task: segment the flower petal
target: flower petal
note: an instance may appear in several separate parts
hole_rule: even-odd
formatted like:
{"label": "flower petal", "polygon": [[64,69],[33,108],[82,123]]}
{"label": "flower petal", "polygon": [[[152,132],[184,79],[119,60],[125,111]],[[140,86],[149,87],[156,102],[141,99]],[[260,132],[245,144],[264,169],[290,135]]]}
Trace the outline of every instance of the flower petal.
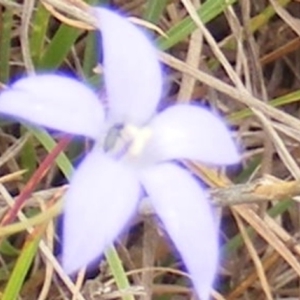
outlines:
{"label": "flower petal", "polygon": [[94,149],[86,158],[75,173],[72,179],[70,187],[65,197],[63,235],[63,265],[66,272],[70,274],[78,269],[87,265],[102,254],[105,248],[111,244],[121,231],[132,215],[135,211],[138,202],[140,190],[140,186],[134,174],[120,162],[115,161],[101,153],[98,149]]}
{"label": "flower petal", "polygon": [[192,278],[196,290],[201,300],[209,299],[210,291],[217,268],[218,258],[218,242],[216,226],[208,200],[201,188],[188,172],[177,166],[171,163],[164,163],[148,169],[143,174],[141,179],[147,193],[156,211],[182,257],[185,264]]}
{"label": "flower petal", "polygon": [[99,21],[99,28],[102,32],[104,57],[104,72],[110,110],[110,122],[123,123],[129,122],[135,125],[140,125],[146,122],[154,113],[161,96],[162,84],[162,76],[155,48],[143,32],[120,15],[103,8],[93,8]]}
{"label": "flower petal", "polygon": [[150,130],[152,130],[152,137],[149,141],[144,150],[144,159],[154,161],[158,161],[176,159],[191,159],[213,164],[233,164],[239,162],[239,155],[228,130],[223,122],[217,117],[207,110],[201,107],[192,105],[175,105],[158,114],[149,125]]}
{"label": "flower petal", "polygon": [[101,105],[93,91],[77,80],[62,76],[51,74],[43,74],[41,75],[36,75],[23,78],[17,81],[9,88],[3,91],[0,96],[0,113],[21,119],[34,124],[69,133],[83,135],[96,139],[99,135],[104,119],[104,111]]}

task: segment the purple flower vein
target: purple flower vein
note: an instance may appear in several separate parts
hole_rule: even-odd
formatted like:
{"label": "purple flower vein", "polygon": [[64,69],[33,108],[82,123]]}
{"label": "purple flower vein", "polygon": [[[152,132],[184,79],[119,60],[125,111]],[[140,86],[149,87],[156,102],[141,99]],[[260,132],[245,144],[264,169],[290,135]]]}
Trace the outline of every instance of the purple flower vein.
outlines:
{"label": "purple flower vein", "polygon": [[[67,272],[71,273],[86,265],[95,259],[112,243],[135,213],[143,188],[180,254],[191,276],[196,290],[201,299],[208,299],[218,261],[218,243],[217,230],[208,200],[202,187],[187,171],[174,162],[174,159],[190,159],[210,164],[226,165],[239,162],[239,156],[228,130],[221,120],[206,109],[191,105],[176,105],[156,114],[156,108],[161,97],[162,85],[162,74],[155,48],[143,32],[118,14],[102,8],[92,8],[98,19],[103,41],[105,83],[108,100],[108,110],[105,109],[95,93],[84,84],[66,76],[51,74],[41,74],[20,79],[0,94],[0,113],[37,125],[91,138],[95,141],[95,145],[73,175],[69,189],[65,196],[64,213],[64,238],[62,264]],[[107,140],[107,130],[121,124],[124,128],[120,132],[121,136],[112,151],[103,151],[103,140]]]}

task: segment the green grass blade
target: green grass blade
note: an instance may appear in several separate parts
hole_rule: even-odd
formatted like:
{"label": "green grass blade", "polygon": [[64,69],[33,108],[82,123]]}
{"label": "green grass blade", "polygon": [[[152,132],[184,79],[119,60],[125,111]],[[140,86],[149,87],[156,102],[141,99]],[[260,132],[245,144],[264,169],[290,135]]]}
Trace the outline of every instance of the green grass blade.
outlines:
{"label": "green grass blade", "polygon": [[13,10],[9,8],[8,8],[3,12],[2,13],[2,18],[0,32],[0,81],[5,83],[9,81],[10,73],[10,67],[9,65],[11,49],[12,24],[13,22]]}
{"label": "green grass blade", "polygon": [[21,156],[21,168],[26,170],[26,172],[23,176],[26,181],[30,178],[36,169],[37,163],[36,150],[35,152],[34,142],[32,137],[29,137],[27,142],[25,144],[22,149]]}
{"label": "green grass blade", "polygon": [[[258,29],[267,24],[270,20],[275,14],[275,11],[272,5],[271,3],[270,5],[265,8],[260,14],[252,18],[250,25],[250,30],[253,32],[257,31]],[[287,4],[291,2],[291,0],[277,0],[278,5],[282,6],[283,7],[287,5]]]}
{"label": "green grass blade", "polygon": [[156,24],[158,21],[166,6],[168,2],[168,0],[148,0],[147,3],[146,8],[144,13],[143,18],[144,19],[152,23]]}
{"label": "green grass blade", "polygon": [[[54,149],[57,143],[55,141],[45,130],[35,128],[31,128],[27,127],[47,151],[49,152],[53,149]],[[61,153],[56,157],[56,162],[59,168],[62,172],[66,178],[70,179],[70,177],[73,171],[73,167],[70,161],[66,155],[65,153]]]}
{"label": "green grass blade", "polygon": [[2,240],[0,246],[0,252],[1,254],[13,257],[19,255],[20,251],[17,249],[16,249],[6,238]]}
{"label": "green grass blade", "polygon": [[98,55],[98,51],[94,50],[99,48],[99,47],[97,39],[96,34],[95,32],[90,32],[87,37],[86,41],[86,45],[84,53],[83,66],[83,70],[86,77],[87,78],[93,75],[94,75],[93,69],[97,66],[99,57]]}
{"label": "green grass blade", "polygon": [[29,269],[36,254],[39,244],[43,231],[40,227],[40,229],[29,236],[28,237],[18,258],[15,266],[7,284],[1,298],[3,300],[10,300],[17,299],[21,291],[25,278],[28,273]]}
{"label": "green grass blade", "polygon": [[[269,102],[270,105],[274,107],[278,107],[289,104],[297,102],[300,100],[300,90],[298,90],[277,98],[270,101]],[[253,113],[251,109],[243,109],[243,110],[236,112],[235,112],[228,116],[228,120],[231,121],[237,121],[253,115]]]}
{"label": "green grass blade", "polygon": [[[130,285],[124,269],[122,265],[121,261],[114,247],[111,247],[109,251],[106,252],[106,258],[110,267],[119,289],[124,290],[129,289]],[[38,129],[30,128],[31,131],[48,152],[52,150],[55,147],[56,143],[50,135],[45,131]],[[57,165],[67,178],[70,179],[70,175],[73,171],[73,167],[69,160],[64,153],[61,153],[56,160]],[[124,295],[123,300],[134,300],[133,296],[129,295]]]}
{"label": "green grass blade", "polygon": [[[196,25],[190,17],[186,17],[180,22],[174,26],[166,32],[167,37],[160,37],[157,42],[162,50],[165,50],[175,45],[184,39],[196,29]],[[220,14],[221,14],[226,7],[236,2],[236,0],[206,0],[197,11],[199,16],[204,24],[212,20]]]}
{"label": "green grass blade", "polygon": [[[114,278],[118,287],[121,292],[124,291],[124,295],[122,297],[123,300],[134,300],[134,299],[133,295],[131,295],[129,290],[130,286],[130,284],[127,276],[126,275],[124,268],[115,248],[110,246],[109,250],[107,250],[105,254],[107,261],[109,265]],[[128,290],[128,294],[126,293]]]}
{"label": "green grass blade", "polygon": [[[237,235],[230,239],[226,244],[226,245],[221,248],[221,252],[233,253],[231,252],[233,251],[237,251],[244,243],[244,241],[241,235],[242,234],[237,234]],[[281,201],[273,207],[272,208],[268,210],[268,214],[272,217],[274,218],[280,215],[286,211],[291,205],[294,201],[288,199],[284,201]],[[248,235],[252,236],[256,233],[253,228],[248,226],[247,229]]]}
{"label": "green grass blade", "polygon": [[15,222],[11,224],[5,226],[0,227],[0,237],[7,237],[20,232],[24,232],[27,228],[39,225],[43,223],[47,222],[60,214],[62,210],[62,201],[58,201],[60,202],[57,202],[46,210],[42,212],[40,212],[33,216],[28,218],[24,221]]}
{"label": "green grass blade", "polygon": [[[263,26],[266,25],[275,14],[275,10],[271,4],[265,8],[261,13],[253,17],[250,22],[250,31],[253,33]],[[232,50],[236,49],[236,39],[235,37],[231,35],[230,38],[226,39],[226,43],[222,47],[228,50]],[[219,65],[219,61],[214,58],[213,58],[208,61],[208,66],[209,66],[211,70],[216,69]],[[282,6],[283,7],[287,5],[292,0],[278,0],[278,4]]]}
{"label": "green grass blade", "polygon": [[[82,64],[82,68],[84,72],[86,78],[88,78],[94,75],[93,69],[97,66],[99,59],[99,46],[100,44],[98,40],[97,31],[92,31],[90,32],[89,32],[86,39],[83,62]],[[88,3],[92,6],[97,6],[106,5],[108,1],[91,0],[87,0],[87,4]]]}
{"label": "green grass blade", "polygon": [[46,35],[48,27],[50,16],[50,14],[46,9],[41,2],[39,2],[32,22],[32,28],[30,38],[30,46],[32,58],[34,63],[37,65],[40,59],[44,49],[45,40],[47,35]]}
{"label": "green grass blade", "polygon": [[55,34],[50,43],[45,50],[41,59],[38,65],[38,67],[42,69],[47,70],[55,69],[60,66],[67,57],[67,56],[75,42],[81,33],[81,30],[71,27],[67,25],[61,25]]}
{"label": "green grass blade", "polygon": [[[174,26],[166,32],[168,38],[162,37],[158,38],[158,43],[163,51],[164,50],[168,49],[175,45],[184,39],[196,29],[196,25],[190,17],[186,17],[180,22]],[[199,16],[204,24],[209,22],[222,13],[225,8],[229,5],[234,4],[237,0],[206,0],[197,11]],[[275,12],[272,6],[273,5],[269,5],[262,13],[252,19],[250,24],[252,33],[260,28],[268,22],[270,18],[274,16]],[[286,6],[292,0],[278,0],[278,4],[282,6]],[[234,42],[234,39],[228,41],[226,47],[232,48],[233,46],[229,46],[230,43]]]}

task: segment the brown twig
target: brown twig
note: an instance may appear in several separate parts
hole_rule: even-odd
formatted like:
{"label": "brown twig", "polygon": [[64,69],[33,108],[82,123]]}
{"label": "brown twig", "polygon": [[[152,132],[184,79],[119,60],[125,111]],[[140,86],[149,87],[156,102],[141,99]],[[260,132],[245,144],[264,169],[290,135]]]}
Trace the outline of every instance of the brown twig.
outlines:
{"label": "brown twig", "polygon": [[20,194],[16,199],[14,205],[7,213],[1,221],[0,225],[6,225],[13,221],[19,211],[30,196],[33,190],[40,181],[45,175],[51,165],[57,156],[63,151],[70,141],[70,137],[66,136],[59,141],[57,145],[48,155],[43,161],[39,167],[30,179]]}

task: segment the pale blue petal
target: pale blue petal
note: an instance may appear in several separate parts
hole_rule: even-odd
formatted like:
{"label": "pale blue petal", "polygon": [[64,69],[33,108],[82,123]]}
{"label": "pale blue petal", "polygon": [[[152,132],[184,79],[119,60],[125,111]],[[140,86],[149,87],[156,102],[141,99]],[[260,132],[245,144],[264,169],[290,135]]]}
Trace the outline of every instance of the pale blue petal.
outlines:
{"label": "pale blue petal", "polygon": [[96,139],[99,135],[103,126],[104,116],[104,111],[95,93],[81,82],[67,77],[51,74],[42,74],[23,78],[15,82],[12,86],[5,90],[0,95],[0,113],[32,123],[36,125],[42,126],[72,134],[84,135]]}
{"label": "pale blue petal", "polygon": [[216,226],[208,200],[200,186],[190,175],[187,171],[171,163],[163,163],[148,169],[142,176],[142,182],[148,195],[157,213],[161,219],[166,229],[182,257],[185,264],[192,278],[195,289],[202,300],[208,300],[209,296],[217,268],[218,260],[218,242]]}
{"label": "pale blue petal", "polygon": [[140,125],[146,122],[154,113],[161,96],[162,86],[162,76],[156,50],[150,41],[142,31],[118,14],[103,8],[93,8],[99,21],[99,28],[102,34],[104,57],[104,70],[105,80],[108,96],[108,101],[110,109],[109,116],[111,122],[124,123],[130,122],[135,125]]}
{"label": "pale blue petal", "polygon": [[135,213],[140,193],[140,186],[134,174],[120,162],[115,161],[101,153],[98,149],[94,149],[87,157],[79,167],[71,181],[70,187],[65,197],[63,233],[63,254],[62,261],[65,271],[70,274],[87,265],[102,254],[105,248],[110,245],[120,233],[130,218]]}
{"label": "pale blue petal", "polygon": [[157,161],[176,159],[187,159],[196,160],[211,164],[233,164],[239,162],[240,157],[228,129],[222,120],[206,109],[198,106],[190,105],[175,105],[158,114],[152,121],[149,126],[152,131],[152,136],[145,148],[142,156],[144,160]]}

